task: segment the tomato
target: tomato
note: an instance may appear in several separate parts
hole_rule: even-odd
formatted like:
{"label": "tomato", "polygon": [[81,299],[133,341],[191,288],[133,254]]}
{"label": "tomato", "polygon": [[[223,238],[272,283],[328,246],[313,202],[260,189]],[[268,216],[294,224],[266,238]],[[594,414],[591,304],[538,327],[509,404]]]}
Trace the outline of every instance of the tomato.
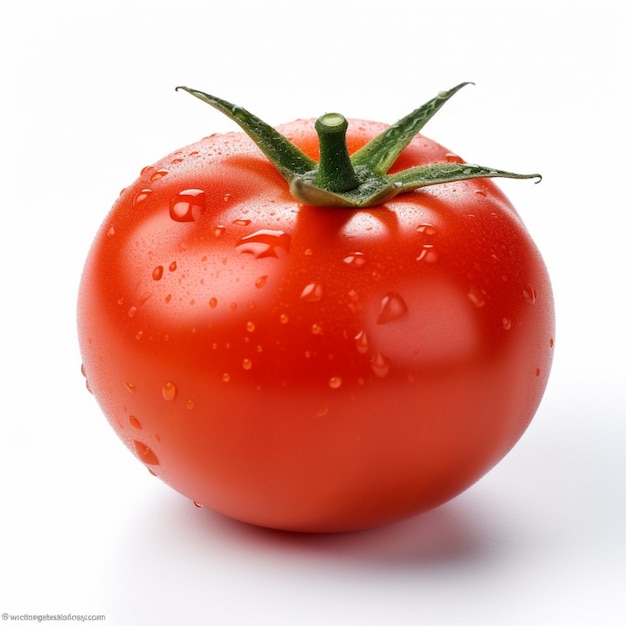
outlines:
{"label": "tomato", "polygon": [[[249,130],[207,137],[144,168],[136,181],[124,189],[99,230],[86,262],[79,291],[78,334],[87,384],[118,436],[152,473],[197,504],[242,521],[276,529],[311,532],[348,531],[387,524],[435,507],[464,491],[503,458],[524,432],[538,407],[548,380],[554,343],[553,298],[548,274],[539,252],[515,209],[491,179],[482,176],[424,186],[367,206],[315,206],[294,199],[284,175],[258,148]],[[398,155],[388,174],[430,164],[465,166],[461,158],[417,132]],[[315,120],[302,120],[277,127],[312,162],[321,157]],[[344,141],[352,156],[389,127],[383,124],[351,119]]]}

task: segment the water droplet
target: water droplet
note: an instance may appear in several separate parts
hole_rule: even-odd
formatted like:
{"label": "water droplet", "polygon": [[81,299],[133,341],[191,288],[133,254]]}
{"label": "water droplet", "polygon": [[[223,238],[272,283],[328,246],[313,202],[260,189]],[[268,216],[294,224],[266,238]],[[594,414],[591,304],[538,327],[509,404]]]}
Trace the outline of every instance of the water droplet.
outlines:
{"label": "water droplet", "polygon": [[437,232],[436,228],[432,225],[427,223],[421,223],[415,230],[423,236],[430,237],[436,236]]}
{"label": "water droplet", "polygon": [[329,381],[329,386],[333,389],[337,389],[342,386],[342,382],[343,382],[341,377],[331,377]]}
{"label": "water droplet", "polygon": [[356,252],[344,258],[342,261],[351,267],[355,268],[359,268],[364,266],[366,262],[366,258],[364,254],[360,252]]}
{"label": "water droplet", "polygon": [[321,285],[316,283],[309,283],[305,287],[301,293],[300,297],[303,301],[313,303],[318,302],[322,299],[323,295],[323,289]]}
{"label": "water droplet", "polygon": [[137,307],[135,306],[131,306],[128,311],[128,316],[132,318],[135,314],[137,310]]}
{"label": "water droplet", "polygon": [[91,387],[87,378],[87,373],[84,364],[81,364],[81,372],[85,379],[85,385],[87,390],[91,393],[93,393],[93,391]]}
{"label": "water droplet", "polygon": [[175,384],[169,381],[168,381],[163,384],[162,391],[162,395],[165,400],[170,401],[174,400],[176,396],[177,390]]}
{"label": "water droplet", "polygon": [[187,400],[185,405],[187,409],[191,410],[195,408],[195,403],[194,401],[190,399],[191,400]]}
{"label": "water droplet", "polygon": [[512,323],[510,319],[506,317],[503,317],[502,320],[502,326],[504,330],[510,330],[512,325]]}
{"label": "water droplet", "polygon": [[125,382],[124,385],[126,388],[130,393],[134,393],[136,391],[136,387],[134,384],[127,382]]}
{"label": "water droplet", "polygon": [[132,427],[138,429],[142,429],[142,426],[138,418],[133,415],[129,415],[129,422]]}
{"label": "water droplet", "polygon": [[222,376],[222,380],[224,383],[228,383],[230,380],[230,374],[228,373],[224,373]]}
{"label": "water droplet", "polygon": [[161,279],[162,278],[164,269],[163,266],[159,265],[154,268],[152,272],[152,276],[153,280],[157,281]]}
{"label": "water droplet", "polygon": [[209,305],[212,309],[216,308],[216,307],[218,303],[217,299],[214,297],[212,297],[209,301]]}
{"label": "water droplet", "polygon": [[477,287],[471,287],[467,294],[467,296],[470,300],[477,308],[482,308],[485,304],[485,292]]}
{"label": "water droplet", "polygon": [[535,374],[538,378],[541,374],[541,372],[540,368],[536,368]]}
{"label": "water droplet", "polygon": [[226,230],[224,225],[217,225],[214,229],[214,234],[216,237],[220,237],[224,234],[225,230]]}
{"label": "water droplet", "polygon": [[314,323],[311,327],[311,332],[316,335],[318,335],[322,333],[322,329],[320,325],[316,323]]}
{"label": "water droplet", "polygon": [[199,189],[185,189],[172,199],[170,205],[170,216],[174,221],[183,222],[192,222],[197,220],[201,217],[205,210],[206,195],[204,191]]}
{"label": "water droplet", "polygon": [[417,257],[416,258],[417,261],[423,261],[427,263],[435,263],[439,258],[439,254],[436,248],[431,244],[424,244]]}
{"label": "water droplet", "polygon": [[367,353],[369,350],[369,338],[365,331],[360,331],[354,338],[357,351],[363,354]]}
{"label": "water droplet", "polygon": [[193,505],[197,508],[201,509],[205,507],[204,506],[196,501],[193,501]]}
{"label": "water droplet", "polygon": [[109,237],[113,237],[115,234],[115,230],[114,226],[111,226],[107,232],[107,236]]}
{"label": "water droplet", "polygon": [[153,451],[145,444],[137,440],[133,440],[134,447],[137,455],[142,462],[148,465],[159,465],[159,461],[157,457]]}
{"label": "water droplet", "polygon": [[417,260],[426,262],[427,263],[433,263],[437,261],[439,257],[439,253],[435,247],[434,243],[437,232],[436,228],[432,225],[427,223],[421,223],[416,230],[421,248],[418,253]]}
{"label": "water droplet", "polygon": [[133,206],[137,206],[143,202],[149,197],[153,190],[149,189],[141,189],[135,196],[132,202]]}
{"label": "water droplet", "polygon": [[555,343],[553,338],[550,338],[549,344],[550,346],[550,348],[553,348],[554,347],[554,343]]}
{"label": "water droplet", "polygon": [[390,362],[388,358],[387,358],[379,352],[375,352],[370,360],[370,363],[372,370],[378,377],[383,378],[387,376],[390,370]]}
{"label": "water droplet", "polygon": [[224,201],[224,202],[228,202],[230,200],[231,194],[229,193],[225,193],[223,197]]}
{"label": "water droplet", "polygon": [[254,332],[255,328],[255,323],[251,321],[248,321],[246,324],[246,330],[249,332]]}
{"label": "water droplet", "polygon": [[266,284],[267,280],[267,275],[264,275],[260,277],[255,281],[255,287],[257,288],[261,288]]}
{"label": "water droplet", "polygon": [[476,196],[482,197],[486,197],[486,192],[482,190],[476,190],[475,193]]}
{"label": "water droplet", "polygon": [[263,229],[242,238],[236,248],[239,252],[251,254],[257,259],[269,257],[278,258],[287,254],[290,248],[291,236],[282,231]]}
{"label": "water droplet", "polygon": [[150,177],[150,181],[155,181],[160,179],[168,175],[169,171],[166,169],[159,169],[152,173]]}
{"label": "water droplet", "polygon": [[171,294],[167,294],[164,299],[165,302],[168,303],[171,301],[172,296]]}
{"label": "water droplet", "polygon": [[282,313],[279,318],[280,323],[283,324],[287,324],[289,320],[288,314]]}
{"label": "water droplet", "polygon": [[537,290],[527,285],[522,291],[523,295],[527,302],[531,304],[535,304],[538,296]]}
{"label": "water droplet", "polygon": [[139,305],[142,306],[143,305],[151,298],[152,294],[151,292],[144,292],[142,296],[140,297],[139,301]]}
{"label": "water droplet", "polygon": [[242,366],[244,370],[250,370],[252,367],[252,362],[249,358],[245,358],[242,362]]}
{"label": "water droplet", "polygon": [[453,153],[448,152],[445,156],[445,161],[451,163],[463,163],[464,161],[461,157]]}
{"label": "water droplet", "polygon": [[251,222],[251,220],[247,219],[237,219],[232,222],[235,225],[242,226],[246,226],[250,224]]}
{"label": "water droplet", "polygon": [[177,267],[177,263],[176,261],[172,261],[168,267],[169,271],[172,272],[176,271]]}
{"label": "water droplet", "polygon": [[381,306],[376,324],[384,324],[401,318],[408,313],[408,308],[402,297],[396,293],[389,293],[381,300]]}

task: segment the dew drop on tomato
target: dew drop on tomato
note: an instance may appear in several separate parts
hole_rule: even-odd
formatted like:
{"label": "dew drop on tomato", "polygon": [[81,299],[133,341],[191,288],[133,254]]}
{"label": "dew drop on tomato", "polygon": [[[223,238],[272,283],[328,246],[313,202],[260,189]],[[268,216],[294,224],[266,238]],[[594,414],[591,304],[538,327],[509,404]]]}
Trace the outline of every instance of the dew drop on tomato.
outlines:
{"label": "dew drop on tomato", "polygon": [[365,331],[360,331],[354,338],[357,351],[363,354],[367,353],[369,350],[369,337]]}
{"label": "dew drop on tomato", "polygon": [[159,169],[151,174],[150,179],[150,181],[155,181],[160,179],[168,175],[169,171],[166,169]]}
{"label": "dew drop on tomato", "polygon": [[387,376],[390,370],[390,362],[388,358],[383,355],[379,352],[376,352],[372,357],[370,361],[371,369],[378,377],[383,378]]}
{"label": "dew drop on tomato", "polygon": [[415,230],[424,237],[434,237],[437,233],[437,231],[433,225],[426,223],[424,223],[419,225]]}
{"label": "dew drop on tomato", "polygon": [[152,192],[152,190],[146,188],[139,191],[135,196],[132,202],[133,206],[137,206],[143,202],[149,197]]}
{"label": "dew drop on tomato", "polygon": [[366,256],[361,252],[356,252],[349,255],[342,260],[347,265],[354,268],[359,268],[364,266],[366,262]]}
{"label": "dew drop on tomato", "polygon": [[251,254],[256,259],[271,257],[280,258],[289,252],[291,240],[291,236],[283,231],[263,229],[244,237],[240,240],[236,248],[241,253]]}
{"label": "dew drop on tomato", "polygon": [[163,266],[159,265],[154,268],[152,272],[152,276],[153,280],[157,281],[161,279],[162,278],[164,269]]}
{"label": "dew drop on tomato", "polygon": [[405,316],[408,312],[408,308],[403,298],[398,293],[389,293],[381,300],[381,306],[377,320],[377,324],[385,324],[399,319]]}
{"label": "dew drop on tomato", "polygon": [[537,290],[530,286],[526,286],[522,291],[524,299],[531,304],[535,304],[537,300],[538,294]]}
{"label": "dew drop on tomato", "polygon": [[135,440],[133,440],[135,451],[140,460],[147,465],[159,465],[159,461],[152,449],[142,442]]}
{"label": "dew drop on tomato", "polygon": [[313,303],[318,302],[322,299],[323,295],[323,288],[320,284],[316,283],[310,283],[306,285],[301,293],[300,297],[303,301]]}
{"label": "dew drop on tomato", "polygon": [[175,399],[177,390],[175,384],[169,381],[168,381],[163,384],[162,391],[163,398],[168,401],[171,401]]}
{"label": "dew drop on tomato", "polygon": [[333,389],[338,389],[342,384],[342,378],[336,376],[329,379],[329,386]]}
{"label": "dew drop on tomato", "polygon": [[140,422],[136,416],[132,415],[130,415],[128,419],[129,419],[129,422],[132,427],[138,429],[142,429],[142,426]]}
{"label": "dew drop on tomato", "polygon": [[192,222],[197,220],[201,217],[205,210],[206,195],[204,191],[199,189],[187,189],[177,194],[170,202],[170,216],[174,221],[181,222]]}
{"label": "dew drop on tomato", "polygon": [[482,308],[485,304],[485,296],[484,291],[476,287],[471,287],[467,294],[467,296],[474,306],[478,308]]}
{"label": "dew drop on tomato", "polygon": [[436,248],[431,244],[424,244],[421,249],[416,259],[418,261],[428,263],[436,263],[439,258],[439,254]]}

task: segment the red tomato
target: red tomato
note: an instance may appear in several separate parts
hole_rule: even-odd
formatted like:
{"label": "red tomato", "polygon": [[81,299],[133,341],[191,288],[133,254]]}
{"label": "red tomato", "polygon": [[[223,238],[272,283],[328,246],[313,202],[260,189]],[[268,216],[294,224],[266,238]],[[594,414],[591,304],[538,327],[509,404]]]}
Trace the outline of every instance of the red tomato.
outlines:
{"label": "red tomato", "polygon": [[[286,182],[244,133],[210,136],[154,163],[123,191],[99,231],[88,256],[80,288],[78,314],[79,340],[88,385],[119,437],[154,474],[199,505],[252,524],[295,531],[331,532],[373,527],[405,518],[440,504],[462,492],[495,465],[519,439],[535,413],[549,377],[554,335],[553,299],[547,271],[537,249],[514,208],[492,181],[484,178],[442,184],[407,193],[372,208],[354,209],[305,206],[293,200]],[[459,160],[445,148],[418,134],[393,165],[393,172],[418,164]],[[278,129],[310,157],[319,157],[313,119],[286,124]],[[351,120],[347,139],[351,154],[386,127],[381,124]]]}

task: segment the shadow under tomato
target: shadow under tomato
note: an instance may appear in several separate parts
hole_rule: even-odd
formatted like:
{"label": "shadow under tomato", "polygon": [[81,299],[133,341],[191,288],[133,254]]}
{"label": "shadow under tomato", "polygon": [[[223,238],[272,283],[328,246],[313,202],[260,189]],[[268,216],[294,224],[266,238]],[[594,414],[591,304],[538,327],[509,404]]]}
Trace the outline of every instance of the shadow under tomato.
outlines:
{"label": "shadow under tomato", "polygon": [[300,558],[329,561],[337,560],[348,565],[366,565],[372,568],[418,568],[426,566],[447,565],[453,566],[464,565],[470,566],[482,564],[489,559],[498,548],[493,532],[477,518],[476,512],[469,503],[457,500],[407,520],[371,530],[331,534],[310,534],[285,532],[262,528],[235,521],[207,510],[198,512],[205,517],[203,525],[208,533],[218,533],[227,541],[243,544],[253,551],[270,550]]}

